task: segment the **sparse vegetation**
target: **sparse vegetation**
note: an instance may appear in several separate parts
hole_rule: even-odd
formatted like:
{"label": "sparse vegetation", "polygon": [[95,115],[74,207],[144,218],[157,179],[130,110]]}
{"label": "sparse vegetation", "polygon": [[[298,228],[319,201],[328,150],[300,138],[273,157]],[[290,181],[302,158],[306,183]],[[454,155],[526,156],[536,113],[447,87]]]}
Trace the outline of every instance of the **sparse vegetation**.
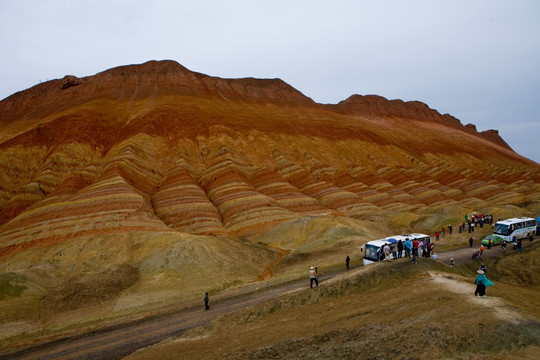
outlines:
{"label": "sparse vegetation", "polygon": [[20,297],[23,292],[28,288],[24,285],[25,277],[14,273],[6,273],[4,274],[0,274],[0,301],[8,298],[15,297]]}
{"label": "sparse vegetation", "polygon": [[[172,339],[131,355],[128,359],[150,359],[158,352],[163,359],[174,359],[180,355],[189,358],[236,359],[326,359],[330,358],[349,359],[418,359],[431,358],[532,359],[540,347],[540,312],[536,306],[537,290],[535,286],[524,287],[505,275],[503,269],[510,265],[519,273],[533,274],[536,269],[530,269],[526,263],[512,259],[521,256],[516,254],[488,261],[488,272],[496,282],[487,299],[478,299],[473,296],[474,287],[472,283],[478,264],[473,262],[451,269],[435,261],[425,260],[415,266],[406,261],[380,264],[360,269],[324,284],[317,290],[306,289],[218,319],[207,325],[193,330],[176,339]],[[540,254],[540,246],[528,248],[531,258]],[[516,303],[512,293],[519,286],[520,301]],[[444,286],[433,280],[434,276],[443,280]],[[512,318],[505,314],[511,308]],[[533,309],[524,305],[530,301]]]}

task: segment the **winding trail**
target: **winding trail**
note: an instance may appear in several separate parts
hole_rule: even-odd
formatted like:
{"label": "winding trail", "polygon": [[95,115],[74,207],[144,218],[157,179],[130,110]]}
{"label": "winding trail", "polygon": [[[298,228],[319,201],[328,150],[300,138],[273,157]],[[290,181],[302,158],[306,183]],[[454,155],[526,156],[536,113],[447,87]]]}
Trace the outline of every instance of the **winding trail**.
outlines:
{"label": "winding trail", "polygon": [[[171,337],[180,335],[190,329],[203,325],[220,316],[257,304],[261,303],[286,293],[305,289],[309,283],[306,279],[302,279],[261,290],[256,284],[247,285],[240,293],[224,294],[211,299],[211,309],[207,311],[203,310],[203,305],[156,315],[151,315],[145,318],[76,335],[68,336],[33,346],[20,349],[11,349],[9,354],[5,348],[1,353],[0,359],[44,359],[66,360],[71,359],[121,359],[137,350],[157,343]],[[452,256],[457,263],[471,260],[472,249],[467,247],[438,254],[440,262],[447,263]],[[456,280],[450,280],[435,273],[430,274],[433,280],[456,291],[461,292],[460,283]],[[484,257],[492,257],[503,253],[500,247],[484,251]],[[349,270],[344,269],[321,277],[323,281]]]}

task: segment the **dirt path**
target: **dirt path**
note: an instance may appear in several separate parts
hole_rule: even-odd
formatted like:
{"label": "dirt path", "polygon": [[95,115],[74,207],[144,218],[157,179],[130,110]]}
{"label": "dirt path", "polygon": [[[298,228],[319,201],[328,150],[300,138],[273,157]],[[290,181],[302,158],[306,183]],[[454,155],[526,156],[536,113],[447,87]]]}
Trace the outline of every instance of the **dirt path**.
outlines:
{"label": "dirt path", "polygon": [[461,277],[448,275],[430,271],[431,281],[439,285],[456,294],[463,295],[463,301],[469,301],[487,307],[488,311],[492,311],[500,319],[515,323],[519,323],[522,317],[519,313],[508,308],[508,306],[500,298],[487,296],[483,298],[471,296],[473,290],[475,286],[471,283],[470,279],[465,279]]}
{"label": "dirt path", "polygon": [[[228,295],[217,296],[211,299],[211,309],[207,311],[203,310],[203,306],[181,310],[153,316],[135,321],[82,334],[63,338],[18,351],[10,354],[0,355],[0,359],[53,359],[57,360],[72,359],[120,359],[139,349],[159,342],[167,338],[179,335],[190,329],[200,326],[218,317],[252,305],[258,304],[286,293],[306,288],[308,281],[303,279],[293,282],[279,285],[275,287],[261,290],[256,286],[248,286],[241,290]],[[456,262],[465,262],[471,260],[472,249],[468,247],[438,254],[440,262],[447,263],[452,256]],[[460,288],[456,283],[432,273],[432,278],[441,283],[455,290]],[[502,249],[498,247],[484,251],[484,257],[495,256],[502,253]],[[322,277],[323,281],[348,271],[344,269]]]}
{"label": "dirt path", "polygon": [[[179,335],[190,329],[204,324],[218,317],[255,304],[261,303],[287,292],[304,289],[309,282],[303,279],[262,291],[252,290],[221,301],[212,301],[210,311],[203,310],[203,306],[154,316],[133,322],[60,339],[25,349],[18,352],[0,356],[0,359],[53,359],[57,360],[70,359],[120,359],[140,348],[154,344],[170,337]],[[336,274],[332,274],[320,279],[324,280]]]}
{"label": "dirt path", "polygon": [[[437,254],[438,256],[437,260],[445,264],[449,264],[452,257],[456,264],[471,261],[472,259],[473,252],[479,249],[478,245],[473,247],[466,247],[440,253]],[[500,246],[496,246],[489,249],[485,248],[482,254],[481,258],[491,257],[503,254],[503,250]],[[513,251],[511,245],[509,245],[506,250],[506,252],[510,253]]]}

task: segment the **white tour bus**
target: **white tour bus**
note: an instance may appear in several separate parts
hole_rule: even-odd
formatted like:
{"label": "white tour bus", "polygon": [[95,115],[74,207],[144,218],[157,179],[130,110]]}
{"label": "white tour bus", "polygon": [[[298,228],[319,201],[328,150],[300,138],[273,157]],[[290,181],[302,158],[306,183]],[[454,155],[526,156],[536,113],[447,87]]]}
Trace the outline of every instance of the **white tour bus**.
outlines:
{"label": "white tour bus", "polygon": [[516,241],[518,239],[529,238],[531,241],[536,231],[536,220],[532,218],[524,217],[515,218],[507,219],[502,221],[496,222],[494,229],[494,233],[502,238],[506,242],[512,242],[515,237]]}
{"label": "white tour bus", "polygon": [[[384,256],[383,249],[384,245],[389,244],[393,251],[397,244],[400,239],[404,243],[406,239],[422,241],[431,240],[430,236],[428,235],[418,233],[414,233],[410,234],[397,235],[381,239],[370,241],[363,245],[362,248],[364,252],[363,265],[367,265],[379,261],[384,260]],[[392,252],[389,257],[393,259]],[[404,255],[404,250],[402,255]]]}

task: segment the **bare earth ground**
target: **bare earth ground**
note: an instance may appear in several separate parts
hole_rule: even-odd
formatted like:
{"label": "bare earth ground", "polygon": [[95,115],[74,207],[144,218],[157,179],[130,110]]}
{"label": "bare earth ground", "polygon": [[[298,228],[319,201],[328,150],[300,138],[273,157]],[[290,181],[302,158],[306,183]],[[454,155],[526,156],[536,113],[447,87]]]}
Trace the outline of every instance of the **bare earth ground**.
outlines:
{"label": "bare earth ground", "polygon": [[[481,299],[473,297],[472,275],[466,279],[459,272],[474,273],[478,260],[471,261],[471,248],[464,248],[439,254],[440,264],[421,258],[418,267],[403,260],[352,269],[348,271],[341,270],[322,278],[320,289],[307,290],[305,278],[268,289],[259,289],[256,284],[212,298],[211,311],[205,311],[200,307],[154,315],[140,320],[54,341],[8,354],[4,352],[1,359],[119,359],[130,354],[132,359],[170,358],[214,358],[326,358],[333,357],[331,351],[349,349],[339,358],[356,358],[363,353],[368,358],[427,358],[429,353],[423,350],[412,354],[382,350],[372,346],[379,341],[367,334],[379,333],[381,339],[396,336],[395,330],[403,327],[399,341],[405,341],[407,333],[419,331],[427,337],[445,337],[441,355],[451,353],[450,358],[459,356],[454,348],[474,349],[467,336],[459,338],[454,325],[445,332],[440,321],[453,323],[462,320],[463,325],[470,323],[464,333],[481,342],[476,333],[506,331],[511,335],[526,323],[531,333],[519,334],[519,338],[539,345],[538,311],[528,314],[526,306],[537,305],[525,302],[525,309],[518,303],[508,303],[506,291],[514,292],[509,285],[497,282],[495,287],[488,289],[488,297]],[[508,358],[526,358],[539,348],[522,346]],[[501,249],[497,247],[484,252],[484,260],[500,258]],[[518,289],[524,299],[537,297],[537,289]],[[510,343],[496,353],[499,358],[506,358],[515,344]],[[457,266],[452,269],[445,265],[450,257],[454,257]],[[363,337],[370,351],[357,347]],[[396,273],[408,269],[410,274]],[[414,343],[418,334],[411,334]],[[471,319],[471,312],[479,315]],[[515,256],[511,250],[506,254]],[[363,284],[354,286],[360,280]]]}

